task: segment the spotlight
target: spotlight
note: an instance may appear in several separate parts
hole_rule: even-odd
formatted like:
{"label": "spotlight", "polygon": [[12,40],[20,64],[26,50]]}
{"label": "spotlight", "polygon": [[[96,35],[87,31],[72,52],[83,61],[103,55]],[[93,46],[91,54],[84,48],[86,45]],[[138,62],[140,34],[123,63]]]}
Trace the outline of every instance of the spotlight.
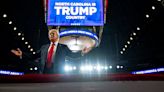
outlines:
{"label": "spotlight", "polygon": [[152,6],[152,10],[155,10],[155,6]]}
{"label": "spotlight", "polygon": [[31,72],[33,69],[34,68],[30,68]]}
{"label": "spotlight", "polygon": [[140,27],[137,27],[138,32],[140,29]]}
{"label": "spotlight", "polygon": [[133,32],[133,35],[136,36],[136,34],[137,33]]}
{"label": "spotlight", "polygon": [[133,40],[132,36],[131,38],[130,36],[130,40]]}
{"label": "spotlight", "polygon": [[69,67],[69,70],[72,71],[74,69],[71,67]]}
{"label": "spotlight", "polygon": [[128,44],[130,44],[130,41],[127,41]]}
{"label": "spotlight", "polygon": [[36,52],[33,52],[33,54],[36,54]]}
{"label": "spotlight", "polygon": [[123,48],[123,51],[125,51],[125,48]]}
{"label": "spotlight", "polygon": [[96,66],[94,66],[93,69],[96,69]]}
{"label": "spotlight", "polygon": [[109,68],[106,66],[103,68],[106,70]]}
{"label": "spotlight", "polygon": [[110,69],[112,69],[112,66],[109,66]]}
{"label": "spotlight", "polygon": [[89,66],[85,66],[86,70],[91,71],[93,70],[93,68],[90,64]]}
{"label": "spotlight", "polygon": [[123,51],[120,51],[121,54],[123,54]]}
{"label": "spotlight", "polygon": [[127,48],[127,45],[125,45],[125,48]]}
{"label": "spotlight", "polygon": [[101,66],[97,65],[99,66],[96,67],[97,71],[101,71]]}
{"label": "spotlight", "polygon": [[118,65],[115,67],[118,69],[121,67]]}
{"label": "spotlight", "polygon": [[30,50],[31,51],[33,51],[32,47]]}
{"label": "spotlight", "polygon": [[14,30],[17,30],[16,26],[15,28],[14,26]]}
{"label": "spotlight", "polygon": [[25,42],[25,44],[28,44],[28,42]]}
{"label": "spotlight", "polygon": [[5,14],[3,14],[3,18],[6,18],[8,16]]}
{"label": "spotlight", "polygon": [[18,33],[18,36],[22,35],[20,34],[22,33]]}
{"label": "spotlight", "polygon": [[84,65],[83,67],[82,65],[80,68],[81,71],[84,71],[85,69]]}
{"label": "spotlight", "polygon": [[102,66],[101,65],[101,69],[104,69],[106,67]]}
{"label": "spotlight", "polygon": [[24,40],[24,37],[22,37],[22,40]]}
{"label": "spotlight", "polygon": [[32,46],[28,45],[28,49],[29,48]]}
{"label": "spotlight", "polygon": [[65,71],[69,71],[69,66],[66,65],[64,68]]}
{"label": "spotlight", "polygon": [[76,66],[75,67],[74,65],[73,70],[76,70]]}
{"label": "spotlight", "polygon": [[36,67],[34,67],[34,70],[38,70],[38,68]]}
{"label": "spotlight", "polygon": [[147,13],[146,16],[146,18],[149,18],[150,17]]}
{"label": "spotlight", "polygon": [[9,24],[12,24],[12,21],[9,21]]}

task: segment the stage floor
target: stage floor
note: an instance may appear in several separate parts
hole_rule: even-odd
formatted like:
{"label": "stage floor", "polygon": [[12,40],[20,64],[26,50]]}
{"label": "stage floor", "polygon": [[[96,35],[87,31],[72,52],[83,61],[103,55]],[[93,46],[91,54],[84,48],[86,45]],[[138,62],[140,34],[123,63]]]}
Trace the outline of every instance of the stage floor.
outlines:
{"label": "stage floor", "polygon": [[163,92],[164,90],[164,81],[94,81],[96,82],[92,81],[94,82],[66,82],[48,83],[8,83],[0,84],[0,92]]}

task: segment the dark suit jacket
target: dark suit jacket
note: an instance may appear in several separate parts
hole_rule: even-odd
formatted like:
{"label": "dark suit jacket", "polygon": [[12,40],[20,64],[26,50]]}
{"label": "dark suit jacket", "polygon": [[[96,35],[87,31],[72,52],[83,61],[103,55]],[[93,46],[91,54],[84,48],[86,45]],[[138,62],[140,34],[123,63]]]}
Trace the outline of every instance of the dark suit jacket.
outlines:
{"label": "dark suit jacket", "polygon": [[[59,44],[58,44],[55,55],[53,59],[53,70],[51,70],[55,73],[62,73],[63,71],[63,67],[65,59],[66,54],[65,51],[66,50],[68,49],[67,46]],[[35,55],[29,54],[24,53],[23,57],[24,59],[28,57],[29,58],[33,60],[37,59],[38,61],[39,59],[39,67],[40,73],[43,73],[45,68],[45,66],[47,59],[48,47],[49,49],[50,44],[45,44],[47,45],[43,45],[40,49],[40,50],[37,51]]]}

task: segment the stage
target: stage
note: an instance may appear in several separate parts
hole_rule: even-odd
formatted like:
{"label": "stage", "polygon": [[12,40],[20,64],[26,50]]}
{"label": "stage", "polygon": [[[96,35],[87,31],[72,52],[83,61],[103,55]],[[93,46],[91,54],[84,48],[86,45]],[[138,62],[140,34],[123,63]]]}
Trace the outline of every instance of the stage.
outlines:
{"label": "stage", "polygon": [[35,92],[163,92],[164,88],[164,81],[98,81],[94,82],[66,82],[48,83],[15,83],[9,84],[11,83],[0,84],[0,92]]}
{"label": "stage", "polygon": [[51,92],[162,92],[164,89],[164,74],[141,74],[137,75],[129,74],[116,74],[88,75],[80,75],[56,74],[51,74],[47,75],[43,74],[28,74],[24,75],[20,75],[12,76],[6,75],[0,76],[0,92],[46,92],[44,91]]}

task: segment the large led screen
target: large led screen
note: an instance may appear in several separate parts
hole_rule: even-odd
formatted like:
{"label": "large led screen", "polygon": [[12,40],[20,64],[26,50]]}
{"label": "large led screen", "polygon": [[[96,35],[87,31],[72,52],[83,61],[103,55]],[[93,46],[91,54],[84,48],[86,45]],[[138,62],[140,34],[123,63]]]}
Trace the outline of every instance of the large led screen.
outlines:
{"label": "large led screen", "polygon": [[104,24],[103,17],[103,4],[102,0],[49,0],[48,3],[48,14],[47,25],[65,26],[97,26],[102,26]]}

